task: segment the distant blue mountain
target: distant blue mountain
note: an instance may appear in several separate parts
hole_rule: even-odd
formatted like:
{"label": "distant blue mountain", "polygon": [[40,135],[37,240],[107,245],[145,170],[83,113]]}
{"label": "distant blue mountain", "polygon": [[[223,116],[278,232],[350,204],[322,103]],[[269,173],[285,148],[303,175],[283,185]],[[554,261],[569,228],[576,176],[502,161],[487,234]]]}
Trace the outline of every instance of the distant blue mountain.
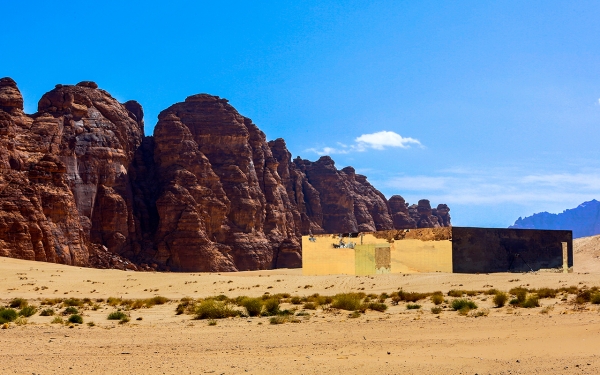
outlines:
{"label": "distant blue mountain", "polygon": [[573,234],[573,238],[585,237],[600,234],[600,202],[595,199],[584,203],[573,209],[568,209],[558,214],[554,214],[546,212],[537,213],[531,216],[523,218],[520,217],[510,228],[527,229],[553,229],[572,230]]}

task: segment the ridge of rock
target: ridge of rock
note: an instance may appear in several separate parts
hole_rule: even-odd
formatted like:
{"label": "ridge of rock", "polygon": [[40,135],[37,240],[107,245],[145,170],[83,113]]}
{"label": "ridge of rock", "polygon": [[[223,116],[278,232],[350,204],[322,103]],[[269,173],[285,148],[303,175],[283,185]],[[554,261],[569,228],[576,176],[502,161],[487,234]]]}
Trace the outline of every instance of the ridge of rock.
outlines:
{"label": "ridge of rock", "polygon": [[545,212],[537,213],[524,218],[519,217],[510,228],[529,229],[552,229],[573,230],[573,238],[587,237],[600,234],[600,202],[594,199],[590,201],[584,202],[575,208],[565,210],[561,213],[556,214]]}
{"label": "ridge of rock", "polygon": [[93,82],[84,81],[74,85],[58,85],[40,98],[37,114],[27,115],[23,112],[23,99],[14,80],[2,77],[0,86],[0,256],[5,256],[83,266],[182,271],[229,271],[301,266],[301,235],[313,233],[339,233],[427,227],[450,226],[449,207],[442,204],[433,209],[427,199],[410,206],[397,194],[388,200],[351,166],[338,170],[330,156],[325,156],[314,162],[299,158],[293,159],[282,138],[267,142],[265,135],[250,119],[243,116],[225,99],[207,94],[192,95],[160,112],[153,136],[144,138],[144,110],[137,101],[119,102]]}

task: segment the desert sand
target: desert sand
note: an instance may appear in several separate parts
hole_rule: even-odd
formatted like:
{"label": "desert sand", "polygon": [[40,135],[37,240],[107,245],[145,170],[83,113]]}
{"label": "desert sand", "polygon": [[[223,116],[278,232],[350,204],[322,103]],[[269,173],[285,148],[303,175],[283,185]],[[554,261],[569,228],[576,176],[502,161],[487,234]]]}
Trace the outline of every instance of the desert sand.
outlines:
{"label": "desert sand", "polygon": [[[368,310],[357,318],[351,318],[348,311],[331,309],[306,310],[307,315],[298,316],[297,323],[269,324],[269,317],[238,317],[216,320],[215,326],[186,314],[176,315],[175,308],[182,297],[202,298],[222,294],[232,298],[243,296],[257,297],[265,294],[288,293],[293,296],[326,295],[349,292],[390,293],[400,289],[409,292],[447,292],[452,289],[479,290],[494,288],[505,291],[518,286],[529,288],[572,286],[600,286],[600,263],[592,240],[585,240],[585,249],[576,243],[574,272],[568,274],[548,272],[484,274],[474,275],[437,273],[431,274],[357,276],[302,276],[299,268],[233,273],[156,273],[90,269],[0,257],[0,304],[6,306],[13,298],[23,298],[36,307],[46,298],[85,298],[105,300],[109,297],[133,299],[163,296],[172,300],[166,304],[128,311],[132,320],[124,325],[106,318],[118,308],[100,301],[94,309],[81,307],[84,324],[52,324],[53,317],[36,314],[28,318],[26,324],[11,323],[0,331],[0,374],[108,374],[117,373],[140,374],[247,374],[371,374],[531,374],[600,374],[600,305],[572,303],[573,295],[540,300],[541,306],[534,308],[494,307],[490,297],[482,294],[471,298],[487,316],[462,316],[446,306],[439,315],[429,311],[435,305],[428,299],[420,301],[421,309],[408,310],[404,302],[394,305],[386,301],[389,308],[384,312]],[[283,303],[281,308],[294,309],[292,303]]]}

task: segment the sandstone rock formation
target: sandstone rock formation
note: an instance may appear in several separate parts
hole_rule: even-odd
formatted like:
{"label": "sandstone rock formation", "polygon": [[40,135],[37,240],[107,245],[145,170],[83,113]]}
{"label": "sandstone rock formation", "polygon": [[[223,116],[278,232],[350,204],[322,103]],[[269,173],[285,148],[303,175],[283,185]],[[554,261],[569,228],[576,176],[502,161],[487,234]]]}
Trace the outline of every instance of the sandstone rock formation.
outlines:
{"label": "sandstone rock formation", "polygon": [[135,100],[121,103],[89,80],[75,85],[58,85],[40,99],[37,113],[30,115],[23,113],[23,99],[14,80],[4,77],[0,83],[0,256],[4,256],[85,266],[182,271],[229,271],[301,266],[300,236],[311,233],[339,233],[429,227],[450,226],[449,208],[444,204],[432,209],[427,199],[409,207],[401,196],[393,196],[389,201],[352,167],[337,169],[332,159],[326,156],[314,162],[292,157],[282,138],[267,143],[264,133],[249,119],[239,114],[225,99],[205,94],[193,95],[161,112],[153,137],[143,137],[143,108]]}

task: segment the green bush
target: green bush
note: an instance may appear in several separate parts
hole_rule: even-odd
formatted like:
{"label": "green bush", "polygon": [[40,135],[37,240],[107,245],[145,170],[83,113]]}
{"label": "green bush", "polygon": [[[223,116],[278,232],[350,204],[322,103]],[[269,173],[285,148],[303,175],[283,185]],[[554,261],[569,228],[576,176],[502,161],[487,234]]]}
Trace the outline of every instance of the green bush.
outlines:
{"label": "green bush", "polygon": [[262,311],[263,304],[261,299],[257,298],[245,298],[245,299],[241,301],[241,306],[243,306],[246,310],[247,314],[251,317],[260,316],[260,315]]}
{"label": "green bush", "polygon": [[358,310],[361,306],[361,301],[362,299],[360,295],[356,293],[342,293],[337,295],[333,297],[333,300],[330,307],[343,310],[352,311]]}
{"label": "green bush", "polygon": [[74,314],[69,317],[68,320],[71,323],[81,324],[83,323],[83,319],[80,315]]}
{"label": "green bush", "polygon": [[49,308],[46,309],[45,309],[40,312],[40,316],[52,316],[56,313],[55,312],[53,309]]}
{"label": "green bush", "polygon": [[600,304],[600,293],[594,293],[591,297],[590,302],[593,304]]}
{"label": "green bush", "polygon": [[239,312],[235,310],[228,304],[224,302],[211,299],[208,299],[201,302],[195,309],[195,319],[220,319],[230,317],[238,316]]}
{"label": "green bush", "polygon": [[508,295],[506,293],[498,291],[498,292],[494,295],[493,300],[494,305],[499,308],[504,307],[508,299]]}
{"label": "green bush", "polygon": [[275,298],[270,298],[264,301],[264,312],[267,316],[271,316],[278,315],[280,311],[279,308],[279,299]]}
{"label": "green bush", "polygon": [[120,311],[115,311],[111,313],[110,313],[107,318],[109,320],[120,320],[128,317],[124,312]]}
{"label": "green bush", "polygon": [[69,306],[64,310],[62,314],[64,315],[68,315],[79,314],[79,312],[77,308],[72,306]]}
{"label": "green bush", "polygon": [[9,306],[11,308],[17,308],[22,309],[28,305],[28,301],[22,298],[14,298],[14,299],[10,301]]}
{"label": "green bush", "polygon": [[442,308],[438,306],[436,306],[431,308],[431,312],[434,314],[440,314],[442,312]]}
{"label": "green bush", "polygon": [[368,309],[376,311],[382,312],[386,311],[388,307],[385,303],[381,303],[373,302],[374,303],[369,303],[367,306]]}
{"label": "green bush", "polygon": [[526,308],[530,308],[539,307],[540,305],[539,303],[539,299],[537,295],[530,295],[522,304],[521,302],[521,307]]}
{"label": "green bush", "polygon": [[460,310],[466,307],[466,308],[471,309],[477,309],[477,305],[473,301],[466,299],[456,299],[452,301],[451,306],[454,310]]}
{"label": "green bush", "polygon": [[17,311],[11,308],[4,308],[0,307],[0,324],[11,322],[17,319],[18,313],[17,315]]}
{"label": "green bush", "polygon": [[515,298],[509,301],[509,304],[512,306],[519,306],[520,304],[519,300]]}
{"label": "green bush", "polygon": [[526,288],[520,287],[515,287],[517,288],[512,288],[509,292],[510,294],[515,295],[515,296],[519,303],[520,304],[524,302],[526,298],[528,292]]}
{"label": "green bush", "polygon": [[37,308],[34,306],[25,306],[19,311],[19,315],[25,317],[29,317],[33,315],[37,312]]}
{"label": "green bush", "polygon": [[410,310],[411,309],[420,309],[421,307],[421,305],[417,304],[410,304],[410,303],[406,305],[406,308]]}

